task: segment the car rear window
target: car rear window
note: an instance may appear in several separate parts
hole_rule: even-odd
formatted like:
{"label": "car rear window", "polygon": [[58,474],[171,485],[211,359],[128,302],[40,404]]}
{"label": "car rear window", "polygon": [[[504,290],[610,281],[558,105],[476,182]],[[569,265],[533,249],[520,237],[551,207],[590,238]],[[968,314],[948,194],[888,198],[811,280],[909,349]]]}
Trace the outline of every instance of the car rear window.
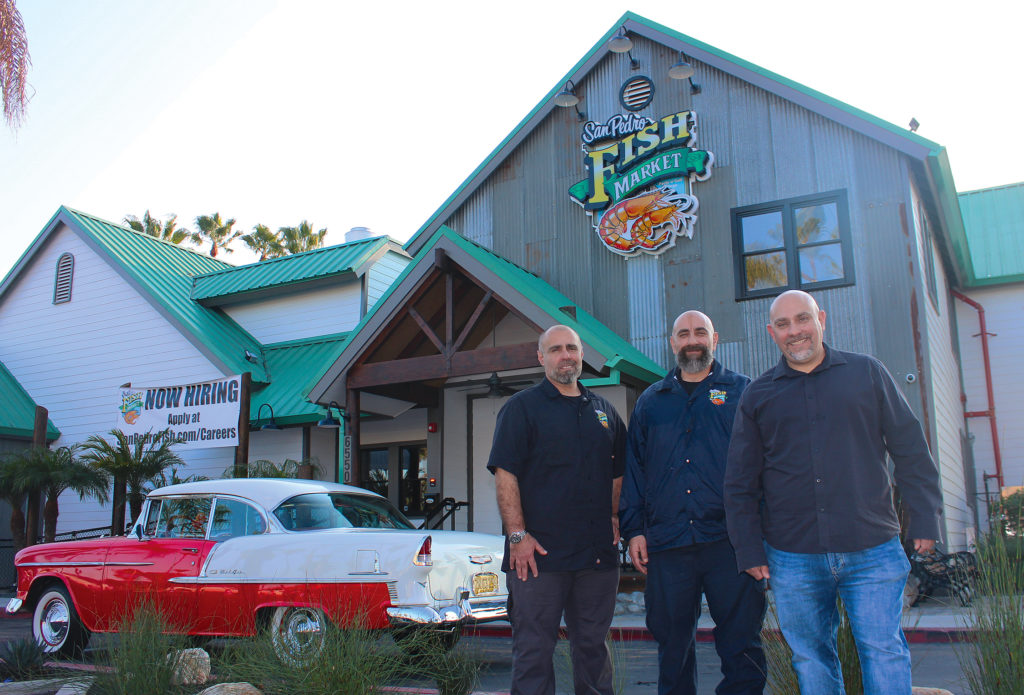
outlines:
{"label": "car rear window", "polygon": [[331,528],[377,528],[410,529],[415,527],[385,499],[373,496],[348,493],[310,493],[289,498],[274,510],[274,514],[287,530],[304,531]]}

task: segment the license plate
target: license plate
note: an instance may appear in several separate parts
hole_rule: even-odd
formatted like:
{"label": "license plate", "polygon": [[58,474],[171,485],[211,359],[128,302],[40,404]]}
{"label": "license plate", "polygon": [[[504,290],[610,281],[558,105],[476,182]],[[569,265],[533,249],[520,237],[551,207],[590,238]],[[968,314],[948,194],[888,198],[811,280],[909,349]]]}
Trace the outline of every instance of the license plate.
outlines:
{"label": "license plate", "polygon": [[498,591],[499,584],[497,574],[488,572],[475,574],[472,579],[473,591],[475,595],[494,593]]}

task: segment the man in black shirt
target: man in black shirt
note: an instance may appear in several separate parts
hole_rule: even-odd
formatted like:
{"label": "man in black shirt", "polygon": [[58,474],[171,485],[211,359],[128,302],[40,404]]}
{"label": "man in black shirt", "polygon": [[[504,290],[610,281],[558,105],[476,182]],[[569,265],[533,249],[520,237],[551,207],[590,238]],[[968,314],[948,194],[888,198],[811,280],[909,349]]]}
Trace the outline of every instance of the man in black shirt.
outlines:
{"label": "man in black shirt", "polygon": [[[942,504],[938,473],[919,423],[883,364],[869,356],[836,350],[823,342],[825,314],[807,292],[787,291],[771,305],[768,329],[783,355],[778,364],[749,385],[740,401],[729,451],[724,492],[728,531],[737,555],[738,568],[757,579],[770,579],[781,629],[791,649],[802,692],[820,695],[843,692],[836,646],[837,594],[842,598],[857,644],[866,695],[910,695],[911,658],[900,624],[903,590],[910,567],[899,539],[899,522],[892,502],[892,477],[900,490],[915,551],[929,552],[938,536]],[[893,460],[893,474],[889,472],[886,454]]]}
{"label": "man in black shirt", "polygon": [[570,641],[576,694],[612,695],[612,668],[605,640],[613,614],[618,581],[617,546],[619,540],[617,510],[624,464],[625,426],[609,402],[579,384],[583,355],[580,337],[567,326],[554,326],[539,336],[538,358],[545,371],[545,379],[535,386],[515,394],[499,411],[488,469],[495,474],[498,504],[507,536],[503,567],[509,592],[509,613],[513,629],[513,695],[554,695],[553,653],[563,612]]}

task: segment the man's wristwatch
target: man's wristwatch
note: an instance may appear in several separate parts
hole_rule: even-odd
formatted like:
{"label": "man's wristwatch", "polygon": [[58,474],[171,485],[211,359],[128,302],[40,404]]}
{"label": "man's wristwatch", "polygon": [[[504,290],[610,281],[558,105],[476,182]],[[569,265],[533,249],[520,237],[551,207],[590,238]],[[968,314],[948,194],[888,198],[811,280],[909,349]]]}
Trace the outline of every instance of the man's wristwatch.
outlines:
{"label": "man's wristwatch", "polygon": [[509,543],[514,545],[522,542],[526,535],[526,531],[516,531],[509,534],[508,537]]}

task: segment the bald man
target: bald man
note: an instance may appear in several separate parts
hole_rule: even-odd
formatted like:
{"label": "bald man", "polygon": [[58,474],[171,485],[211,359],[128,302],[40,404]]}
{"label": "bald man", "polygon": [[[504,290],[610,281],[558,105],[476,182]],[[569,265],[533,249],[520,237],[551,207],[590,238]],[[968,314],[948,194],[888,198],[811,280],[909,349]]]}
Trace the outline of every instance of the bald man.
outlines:
{"label": "bald man", "polygon": [[770,579],[780,626],[793,653],[793,662],[803,694],[828,695],[844,692],[836,646],[837,596],[841,596],[857,645],[865,694],[869,695],[911,695],[911,656],[900,626],[903,590],[910,567],[899,537],[900,523],[893,502],[893,481],[898,486],[908,522],[908,534],[918,552],[930,551],[939,535],[942,504],[938,472],[918,420],[885,367],[875,357],[833,349],[823,341],[827,317],[810,294],[790,290],[777,297],[770,307],[768,330],[782,354],[778,364],[750,384],[740,401],[729,452],[725,486],[725,502],[729,533],[737,552],[738,568],[756,579]]}
{"label": "bald man", "polygon": [[635,568],[647,575],[646,588],[647,625],[659,646],[658,694],[691,695],[697,692],[695,652],[696,627],[703,593],[715,624],[715,646],[721,661],[722,680],[716,690],[719,695],[760,694],[764,690],[766,667],[759,637],[764,610],[763,585],[747,574],[736,572],[736,558],[727,536],[722,491],[728,447],[736,408],[750,378],[726,369],[714,356],[718,338],[710,319],[699,311],[686,311],[675,320],[669,340],[677,365],[659,382],[649,387],[638,399],[628,427],[625,473],[620,508],[621,530]]}
{"label": "bald man", "polygon": [[578,382],[583,367],[583,347],[576,331],[559,324],[540,334],[537,356],[546,376],[538,385],[514,394],[499,412],[487,468],[495,475],[498,506],[507,536],[503,565],[508,589],[513,648],[512,695],[555,695],[553,655],[563,615],[570,642],[575,694],[580,695],[613,695],[612,665],[605,640],[613,617],[618,579],[618,504],[623,466],[626,428],[610,403]]}

